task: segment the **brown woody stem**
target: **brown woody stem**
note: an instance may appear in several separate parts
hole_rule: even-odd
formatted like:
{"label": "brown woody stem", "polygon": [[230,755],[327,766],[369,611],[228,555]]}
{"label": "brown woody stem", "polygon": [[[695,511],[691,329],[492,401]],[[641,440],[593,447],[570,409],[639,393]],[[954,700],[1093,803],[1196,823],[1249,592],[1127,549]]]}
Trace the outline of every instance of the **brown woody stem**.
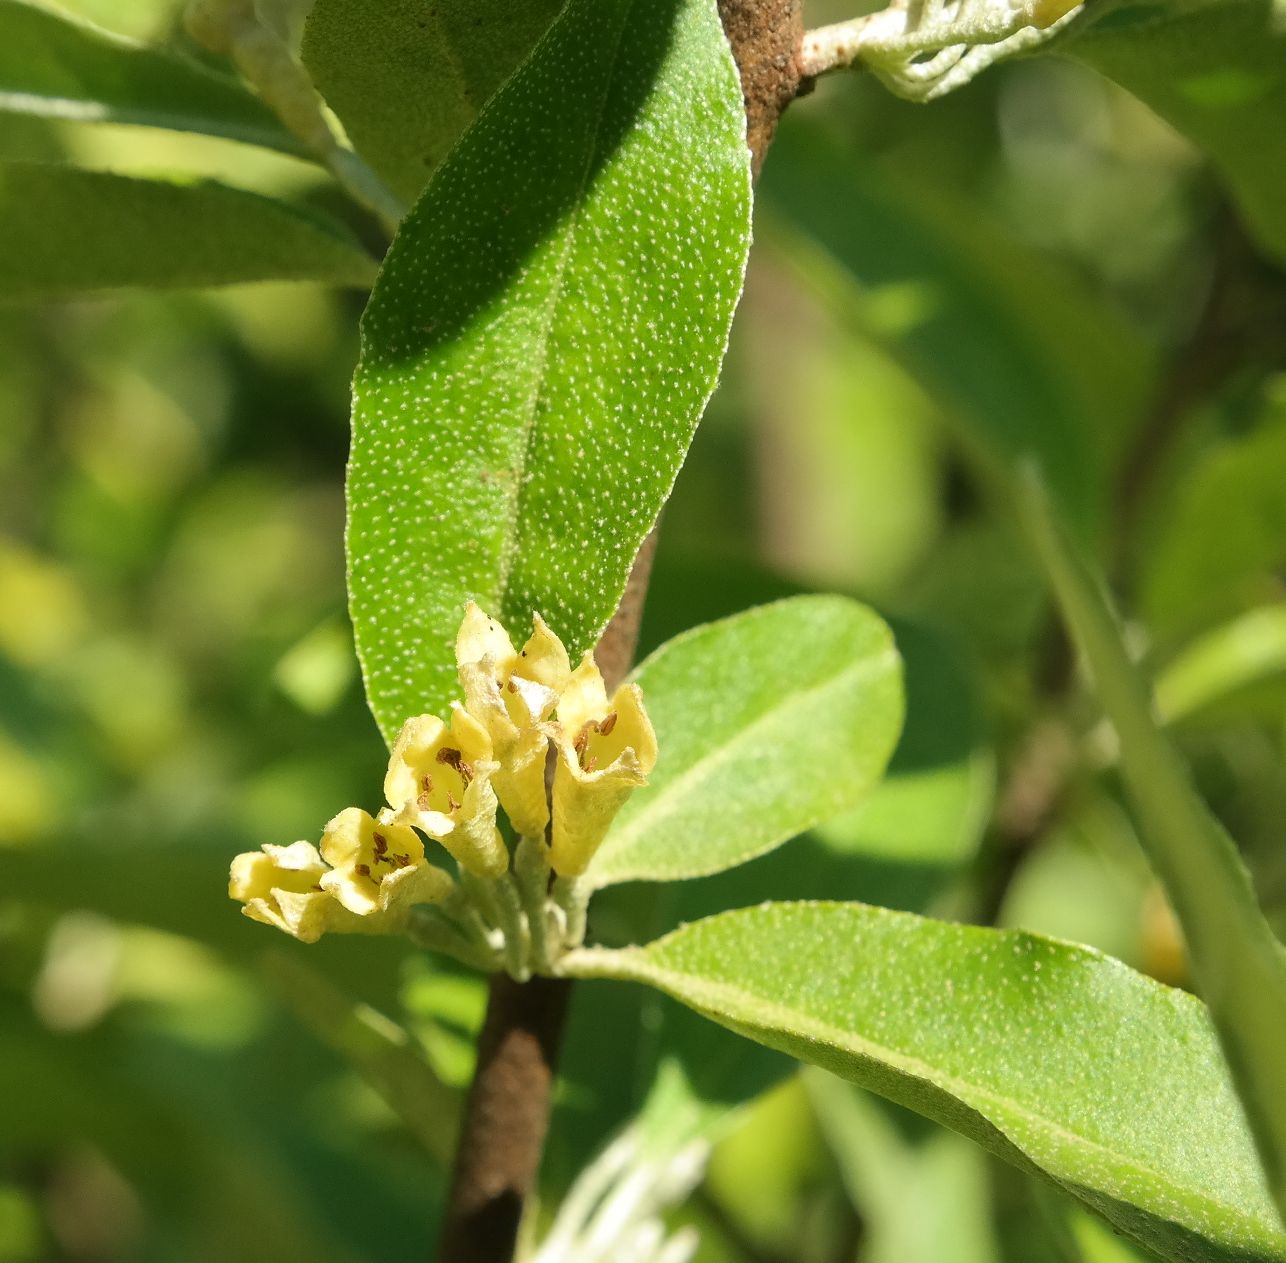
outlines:
{"label": "brown woody stem", "polygon": [[[477,1066],[466,1106],[436,1263],[505,1263],[513,1257],[525,1199],[534,1187],[548,1123],[558,1048],[570,992],[570,980],[535,977],[522,984],[500,973],[491,977],[487,1012],[477,1051]],[[719,0],[720,14],[741,75],[753,172],[757,175],[781,113],[801,89],[796,53],[803,33],[801,0]],[[609,691],[625,677],[633,660],[656,543],[655,527],[637,556],[624,595],[595,652]]]}

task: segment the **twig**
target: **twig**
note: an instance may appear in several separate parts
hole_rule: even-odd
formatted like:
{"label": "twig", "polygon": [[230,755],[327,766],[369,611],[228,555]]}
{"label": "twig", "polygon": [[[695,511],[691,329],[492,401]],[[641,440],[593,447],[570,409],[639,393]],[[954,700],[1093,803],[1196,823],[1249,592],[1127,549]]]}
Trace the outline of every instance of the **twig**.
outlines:
{"label": "twig", "polygon": [[800,45],[799,64],[803,74],[811,78],[860,63],[881,78],[891,89],[910,99],[928,101],[960,87],[992,63],[1031,49],[1052,37],[1075,17],[1082,7],[1078,0],[1031,0],[1018,6],[1006,0],[961,0],[950,4],[943,0],[894,0],[884,10],[806,32]]}
{"label": "twig", "polygon": [[372,212],[392,235],[407,209],[359,155],[342,143],[324,111],[320,97],[303,65],[296,59],[284,37],[262,22],[254,0],[190,0],[183,19],[190,35],[205,48],[231,59],[257,94],[304,149],[325,164],[341,187],[357,202]]}
{"label": "twig", "polygon": [[547,1128],[556,1060],[571,985],[566,980],[535,977],[521,984],[500,972],[491,976],[486,1018],[477,1049],[477,1068],[467,1101],[437,1261],[441,1263],[506,1263],[513,1255],[525,1200],[533,1187]]}

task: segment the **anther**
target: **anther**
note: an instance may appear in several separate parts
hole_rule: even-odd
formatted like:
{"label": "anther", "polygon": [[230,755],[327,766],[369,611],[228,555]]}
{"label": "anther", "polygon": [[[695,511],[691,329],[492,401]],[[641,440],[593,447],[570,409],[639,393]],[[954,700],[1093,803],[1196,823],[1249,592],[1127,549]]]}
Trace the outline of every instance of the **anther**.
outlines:
{"label": "anther", "polygon": [[474,771],[471,764],[464,758],[460,750],[450,747],[442,747],[436,757],[438,762],[453,768],[459,775],[466,788],[474,776]]}

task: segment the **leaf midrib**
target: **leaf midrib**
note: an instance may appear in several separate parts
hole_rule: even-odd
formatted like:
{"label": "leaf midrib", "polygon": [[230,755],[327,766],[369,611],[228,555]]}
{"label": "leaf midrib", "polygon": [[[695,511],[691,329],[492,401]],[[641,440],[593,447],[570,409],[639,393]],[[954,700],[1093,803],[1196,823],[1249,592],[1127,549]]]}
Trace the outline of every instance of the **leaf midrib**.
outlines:
{"label": "leaf midrib", "polygon": [[[660,812],[677,791],[684,792],[683,787],[701,783],[719,765],[732,757],[731,752],[759,730],[801,705],[834,688],[842,681],[860,685],[897,666],[900,657],[894,645],[888,645],[876,655],[847,664],[833,675],[805,689],[794,692],[761,713],[750,723],[740,729],[731,740],[710,750],[664,787],[662,791],[623,824],[619,831],[609,832],[599,853],[604,857],[602,870],[597,872],[592,864],[585,878],[595,890],[605,884],[633,879],[645,875],[628,870],[613,869],[610,863],[611,851],[627,849],[646,828],[650,819]],[[685,867],[682,871],[689,876],[700,876],[721,870],[722,866],[701,873]],[[647,870],[647,874],[664,873],[669,870],[659,866]],[[773,844],[766,843],[755,854],[760,854]]]}
{"label": "leaf midrib", "polygon": [[597,114],[589,134],[584,164],[570,213],[567,218],[562,249],[545,307],[540,338],[539,363],[526,417],[523,421],[520,442],[522,456],[514,483],[511,509],[501,552],[496,601],[501,609],[506,607],[511,575],[518,555],[518,543],[528,480],[524,475],[530,464],[538,430],[537,419],[547,391],[551,333],[563,293],[568,263],[575,243],[576,231],[589,181],[589,175],[598,153],[603,124],[623,43],[624,34],[638,0],[630,0],[621,16]]}

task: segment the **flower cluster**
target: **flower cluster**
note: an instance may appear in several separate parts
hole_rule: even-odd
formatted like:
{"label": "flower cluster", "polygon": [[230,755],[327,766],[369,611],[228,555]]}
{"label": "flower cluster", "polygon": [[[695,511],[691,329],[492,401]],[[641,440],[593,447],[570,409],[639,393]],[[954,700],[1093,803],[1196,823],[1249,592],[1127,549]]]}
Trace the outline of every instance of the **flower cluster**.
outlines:
{"label": "flower cluster", "polygon": [[[304,841],[237,856],[232,865],[229,894],[244,904],[244,914],[312,943],[325,932],[399,933],[417,929],[419,937],[478,963],[504,962],[513,973],[544,967],[584,932],[575,912],[574,888],[630,792],[644,784],[656,761],[657,743],[637,685],[623,684],[610,699],[591,654],[572,670],[564,645],[537,614],[527,643],[517,651],[501,625],[470,602],[457,638],[456,655],[463,702],[453,702],[449,722],[428,714],[408,719],[394,744],[383,788],[387,804],[375,817],[351,807],[329,821],[319,849]],[[458,880],[426,857],[424,838],[440,844],[455,861]],[[502,806],[519,839],[512,855],[496,823]],[[436,912],[412,919],[412,909],[427,905]],[[549,899],[551,872],[557,899]]]}

